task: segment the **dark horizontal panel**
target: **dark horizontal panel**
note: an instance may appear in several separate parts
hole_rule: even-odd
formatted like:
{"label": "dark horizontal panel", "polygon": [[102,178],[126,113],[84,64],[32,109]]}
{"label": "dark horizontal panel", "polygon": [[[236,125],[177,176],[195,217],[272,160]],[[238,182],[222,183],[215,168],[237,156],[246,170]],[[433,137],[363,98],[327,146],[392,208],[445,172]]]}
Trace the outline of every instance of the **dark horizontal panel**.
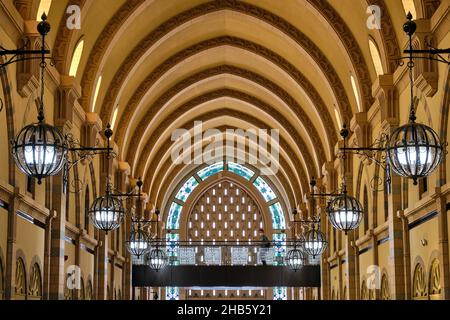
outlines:
{"label": "dark horizontal panel", "polygon": [[163,287],[167,286],[182,287],[202,286],[207,287],[219,286],[236,287],[250,286],[267,287],[285,286],[290,287],[320,287],[320,266],[305,266],[295,272],[288,267],[266,266],[171,266],[157,272],[153,271],[149,266],[143,265],[133,265],[133,286],[138,287]]}

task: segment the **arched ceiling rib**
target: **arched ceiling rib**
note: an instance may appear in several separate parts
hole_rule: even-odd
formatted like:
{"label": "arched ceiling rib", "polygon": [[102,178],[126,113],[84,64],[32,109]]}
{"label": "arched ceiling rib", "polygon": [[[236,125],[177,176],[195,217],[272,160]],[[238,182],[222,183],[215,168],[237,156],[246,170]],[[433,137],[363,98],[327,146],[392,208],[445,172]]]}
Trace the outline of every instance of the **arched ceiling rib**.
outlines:
{"label": "arched ceiling rib", "polygon": [[[149,199],[150,203],[161,206],[167,198],[166,196],[172,192],[172,191],[186,175],[190,171],[197,165],[176,165],[168,159],[165,159],[159,163],[158,162],[159,168],[153,176],[153,182],[151,188],[152,192]],[[284,191],[285,203],[293,205],[299,201],[301,201],[300,192],[305,189],[299,189],[306,187],[307,182],[303,180],[300,187],[297,180],[292,178],[297,175],[291,170],[285,159],[285,155],[280,155],[280,170],[274,175],[270,175],[270,180],[277,185],[277,187],[280,191]],[[220,127],[215,127],[219,130],[232,129],[238,129],[235,127],[224,126]],[[150,178],[147,174],[146,181],[149,181]],[[192,151],[190,155],[194,158]],[[218,158],[217,161],[222,160],[222,158]],[[304,175],[300,170],[300,174]],[[194,149],[195,145],[192,146]]]}
{"label": "arched ceiling rib", "polygon": [[[97,79],[101,74],[103,79],[96,110],[104,123],[109,122],[116,106],[120,105],[114,138],[121,150],[120,157],[130,163],[134,174],[145,174],[150,192],[156,203],[161,203],[169,179],[177,180],[186,168],[172,165],[168,156],[173,141],[167,140],[167,132],[174,129],[174,124],[189,119],[182,124],[191,129],[194,119],[215,123],[220,127],[228,125],[225,119],[236,126],[270,128],[276,124],[282,127],[281,141],[282,155],[280,161],[282,168],[279,179],[289,194],[290,201],[300,201],[301,196],[296,192],[308,190],[308,178],[319,173],[323,163],[332,160],[339,130],[334,108],[340,112],[342,122],[347,123],[358,110],[350,81],[351,74],[355,77],[360,95],[362,110],[368,110],[372,104],[371,85],[375,77],[368,47],[368,35],[375,34],[386,70],[391,73],[397,68],[393,59],[399,54],[398,37],[401,32],[401,23],[398,27],[400,6],[384,0],[373,0],[383,11],[381,30],[367,31],[364,13],[359,13],[354,20],[349,20],[349,10],[355,8],[339,4],[339,0],[301,0],[289,2],[266,0],[193,0],[180,2],[157,0],[62,0],[52,6],[52,22],[62,16],[59,24],[50,38],[57,69],[63,74],[67,73],[74,46],[81,36],[87,41],[77,77],[82,87],[81,103],[86,111],[90,111]],[[80,5],[83,21],[81,30],[65,29],[65,7],[70,4]],[[218,98],[238,106],[225,105],[220,111],[214,103]],[[355,0],[362,11],[369,0]],[[247,103],[251,111],[235,110]],[[224,56],[201,59],[222,51]],[[239,62],[239,55],[247,59]],[[205,110],[197,111],[202,106],[207,106]],[[215,85],[204,85],[208,81]]]}
{"label": "arched ceiling rib", "polygon": [[132,100],[127,104],[126,113],[122,115],[121,122],[123,125],[116,134],[116,138],[120,146],[124,140],[124,135],[123,131],[127,129],[132,117],[135,113],[138,104],[156,81],[176,64],[185,59],[199,52],[219,46],[227,45],[236,47],[253,52],[269,60],[285,71],[290,76],[300,85],[308,96],[310,100],[314,102],[313,106],[318,110],[316,112],[319,116],[324,126],[328,143],[328,154],[332,152],[333,147],[337,140],[337,136],[336,132],[338,128],[334,124],[333,118],[318,92],[308,79],[302,73],[286,60],[274,52],[255,43],[235,37],[223,36],[204,41],[181,51],[175,55],[167,59],[161,64],[143,81],[142,85],[138,88],[132,96]]}
{"label": "arched ceiling rib", "polygon": [[[240,127],[245,130],[250,125],[250,127],[259,128],[267,128],[267,125],[256,118],[239,111],[227,109],[223,109],[221,110],[216,110],[203,115],[198,119],[204,122],[204,129],[207,129],[207,122],[227,116],[233,118],[238,119],[242,122],[249,123],[245,126]],[[153,177],[156,172],[160,172],[161,168],[161,163],[165,158],[170,162],[170,153],[173,146],[173,142],[170,137],[167,137],[158,150],[152,150],[154,159],[147,167],[145,175],[145,187],[152,188]],[[294,166],[293,171],[297,171],[299,179],[302,181],[303,191],[308,183],[308,178],[312,175],[307,175],[303,169],[303,166],[300,160],[295,154],[290,145],[286,142],[284,138],[280,137],[279,145],[282,152],[284,152]],[[183,125],[183,128],[190,130],[193,126],[193,123],[189,121]],[[311,169],[307,162],[306,164],[307,168]],[[290,175],[293,180],[296,175]],[[308,156],[304,155],[307,160]]]}
{"label": "arched ceiling rib", "polygon": [[[308,177],[316,175],[319,169],[312,164],[312,157],[304,145],[305,144],[303,140],[288,121],[272,107],[259,99],[243,92],[237,90],[224,88],[206,93],[196,97],[179,106],[173,114],[165,119],[152,134],[150,138],[144,142],[145,148],[137,161],[136,172],[137,176],[145,171],[145,164],[151,156],[156,142],[164,131],[172,131],[171,124],[177,119],[186,119],[188,111],[201,104],[212,101],[219,98],[227,97],[244,102],[254,108],[247,107],[245,113],[241,113],[242,117],[252,113],[253,109],[260,109],[260,112],[271,114],[272,118],[282,127],[281,138],[285,130],[289,133],[290,139],[289,144],[297,147],[300,152],[295,157],[301,159],[308,169]],[[196,114],[196,120],[200,120],[204,114]],[[219,106],[226,110],[226,106],[222,106],[222,102],[219,102]],[[193,121],[187,123],[191,128],[193,125]],[[242,106],[238,103],[238,109]],[[181,128],[185,128],[182,124]]]}
{"label": "arched ceiling rib", "polygon": [[302,107],[298,105],[297,101],[290,96],[286,91],[274,83],[252,72],[236,67],[228,65],[222,65],[201,72],[193,75],[187,79],[184,79],[160,96],[140,121],[130,141],[126,159],[130,164],[134,164],[134,158],[142,142],[141,140],[147,128],[147,125],[156,114],[156,112],[176,94],[185,88],[201,80],[215,75],[224,73],[231,74],[248,79],[257,83],[275,93],[287,104],[294,110],[300,120],[309,131],[311,140],[317,148],[318,160],[320,164],[326,161],[325,153],[318,134]]}

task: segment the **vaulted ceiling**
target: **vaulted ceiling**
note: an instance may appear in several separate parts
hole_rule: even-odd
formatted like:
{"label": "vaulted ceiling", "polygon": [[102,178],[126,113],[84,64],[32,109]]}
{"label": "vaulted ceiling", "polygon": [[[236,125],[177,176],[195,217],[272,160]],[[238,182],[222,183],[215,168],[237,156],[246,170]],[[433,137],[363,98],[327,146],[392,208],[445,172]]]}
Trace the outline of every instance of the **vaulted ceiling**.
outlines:
{"label": "vaulted ceiling", "polygon": [[[224,0],[209,1],[199,0],[71,0],[81,8],[81,30],[69,30],[65,27],[67,0],[52,1],[48,18],[53,27],[50,41],[60,74],[68,74],[76,46],[83,40],[81,59],[75,75],[82,88],[81,106],[88,112],[97,112],[104,123],[112,122],[117,109],[113,138],[120,150],[120,160],[130,163],[133,177],[143,176],[152,203],[159,203],[188,170],[188,166],[172,164],[170,154],[173,143],[170,136],[176,128],[192,129],[195,120],[203,120],[203,128],[271,128],[280,129],[280,169],[273,181],[283,187],[292,205],[299,202],[312,176],[320,176],[322,164],[332,160],[341,124],[348,122],[355,113],[368,110],[373,102],[371,87],[377,74],[369,46],[369,39],[377,46],[384,73],[391,73],[395,67],[391,59],[399,54],[405,40],[402,31],[405,13],[401,0],[282,0],[250,0],[246,1]],[[369,4],[379,5],[382,13],[381,29],[370,29],[367,25]],[[417,13],[423,15],[420,6]]]}

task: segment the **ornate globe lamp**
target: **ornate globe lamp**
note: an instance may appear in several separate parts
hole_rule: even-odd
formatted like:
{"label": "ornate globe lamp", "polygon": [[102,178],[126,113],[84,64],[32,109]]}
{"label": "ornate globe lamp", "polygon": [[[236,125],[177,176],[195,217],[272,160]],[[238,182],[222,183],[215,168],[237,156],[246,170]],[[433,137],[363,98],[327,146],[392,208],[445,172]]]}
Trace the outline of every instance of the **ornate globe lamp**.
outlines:
{"label": "ornate globe lamp", "polygon": [[319,256],[326,250],[328,243],[324,234],[319,230],[315,229],[315,227],[313,227],[313,228],[305,233],[303,237],[303,248],[306,253],[314,258],[317,256]]}
{"label": "ornate globe lamp", "polygon": [[332,199],[329,203],[326,209],[329,220],[335,229],[344,231],[346,235],[348,231],[356,229],[359,225],[363,217],[364,211],[361,205],[357,199],[353,197],[348,195],[344,185],[344,191]]}
{"label": "ornate globe lamp", "polygon": [[294,246],[294,249],[289,250],[285,258],[286,265],[296,272],[298,270],[306,263],[306,259],[305,254]]}
{"label": "ornate globe lamp", "polygon": [[150,246],[150,238],[147,232],[146,232],[139,227],[136,229],[132,230],[131,234],[126,242],[126,246],[129,252],[138,258],[144,254],[149,250]]}
{"label": "ornate globe lamp", "polygon": [[[42,179],[59,173],[66,161],[66,156],[68,149],[65,137],[56,127],[44,123],[44,72],[46,65],[45,59],[48,52],[45,48],[45,38],[51,29],[44,12],[42,16],[42,21],[38,24],[37,29],[42,38],[41,50],[27,52],[40,55],[41,81],[40,85],[41,91],[38,106],[38,123],[31,124],[24,127],[15,138],[12,142],[12,153],[16,164],[20,170],[30,177],[37,179],[38,184],[41,184]],[[17,56],[21,55],[20,50],[14,51]],[[10,62],[17,62],[13,58]]]}
{"label": "ornate globe lamp", "polygon": [[164,251],[156,247],[150,251],[149,258],[149,265],[151,269],[157,272],[165,267],[167,264],[168,259]]}
{"label": "ornate globe lamp", "polygon": [[440,140],[438,134],[431,128],[423,124],[416,123],[414,103],[414,97],[413,66],[414,68],[412,37],[416,30],[416,24],[412,19],[412,15],[408,12],[407,21],[402,28],[409,37],[409,60],[407,66],[409,70],[410,88],[410,110],[409,123],[398,128],[392,133],[387,145],[387,156],[392,169],[396,174],[413,179],[414,186],[417,184],[417,179],[428,176],[432,173],[441,162],[443,158],[444,145]]}
{"label": "ornate globe lamp", "polygon": [[412,179],[415,186],[417,183],[417,179],[428,176],[432,173],[441,162],[443,158],[443,146],[436,132],[431,128],[423,124],[416,123],[414,114],[412,112],[409,123],[396,129],[391,136],[387,146],[387,154],[392,170],[397,174],[403,177],[407,177]]}
{"label": "ornate globe lamp", "polygon": [[67,150],[68,150],[65,138],[62,134],[56,127],[43,123],[44,117],[40,114],[38,123],[28,125],[21,130],[12,143],[12,153],[16,164],[20,170],[30,177],[37,179],[38,184],[41,184],[42,179],[51,176],[58,174],[61,170],[66,160]]}
{"label": "ornate globe lamp", "polygon": [[106,232],[115,230],[119,228],[123,220],[125,214],[125,210],[119,197],[114,196],[109,192],[107,192],[106,195],[99,197],[95,199],[89,210],[89,215],[92,222],[95,227]]}

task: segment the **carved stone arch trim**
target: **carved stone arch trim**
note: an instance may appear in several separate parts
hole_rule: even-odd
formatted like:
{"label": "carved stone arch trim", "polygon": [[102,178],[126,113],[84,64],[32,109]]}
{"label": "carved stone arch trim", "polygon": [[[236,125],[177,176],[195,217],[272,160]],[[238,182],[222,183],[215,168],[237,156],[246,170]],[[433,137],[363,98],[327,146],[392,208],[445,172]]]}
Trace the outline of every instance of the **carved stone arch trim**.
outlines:
{"label": "carved stone arch trim", "polygon": [[[69,55],[69,51],[73,53],[73,50],[76,45],[75,36],[78,32],[77,30],[72,30],[66,27],[65,19],[67,19],[66,10],[69,5],[77,5],[80,9],[83,15],[92,0],[71,0],[67,5],[64,11],[63,17],[61,19],[55,40],[52,55],[55,62],[55,66],[61,75],[67,75],[69,70],[72,55]],[[72,51],[69,50],[72,48]]]}
{"label": "carved stone arch trim", "polygon": [[259,193],[259,192],[254,185],[238,175],[226,171],[222,171],[201,182],[191,194],[183,206],[180,219],[180,240],[187,240],[187,222],[189,217],[192,213],[194,205],[203,194],[207,190],[212,186],[221,181],[230,181],[234,183],[247,191],[253,198],[255,200],[259,210],[262,214],[265,228],[268,230],[268,235],[272,235],[273,232],[270,213],[267,204]]}
{"label": "carved stone arch trim", "polygon": [[15,299],[20,299],[27,300],[27,295],[28,283],[25,256],[21,250],[18,250],[16,254],[15,279],[14,289],[14,293]]}
{"label": "carved stone arch trim", "polygon": [[358,43],[350,29],[345,22],[340,16],[338,12],[326,1],[318,0],[308,0],[327,21],[335,31],[346,49],[352,63],[355,70],[360,89],[362,111],[368,111],[370,108],[373,102],[371,87],[372,85],[368,68],[360,47],[359,47]]}
{"label": "carved stone arch trim", "polygon": [[[126,159],[130,164],[134,164],[134,158],[138,150],[139,142],[142,138],[148,126],[158,110],[160,110],[171,98],[184,89],[200,81],[219,74],[229,74],[245,78],[262,86],[271,91],[279,97],[296,112],[304,124],[305,128],[309,128],[311,141],[317,149],[317,159],[318,163],[325,163],[326,159],[324,150],[318,134],[311,121],[302,108],[294,98],[281,87],[269,80],[251,71],[230,65],[220,65],[199,72],[180,81],[162,94],[155,101],[142,118],[133,133],[129,141],[130,146],[126,154]],[[310,168],[310,172],[320,172],[319,164],[315,170]],[[313,166],[314,162],[308,160],[306,165]]]}
{"label": "carved stone arch trim", "polygon": [[428,271],[428,291],[430,299],[441,299],[441,294],[442,288],[444,284],[442,265],[440,261],[441,254],[439,250],[433,250],[429,256],[427,269]]}
{"label": "carved stone arch trim", "polygon": [[421,300],[428,299],[428,283],[427,270],[425,264],[423,260],[419,255],[414,260],[413,266],[414,266],[412,277],[412,295],[413,299]]}
{"label": "carved stone arch trim", "polygon": [[[3,99],[4,97],[3,105],[4,111],[6,114],[6,126],[8,141],[12,141],[15,137],[14,115],[12,93],[12,86],[9,80],[7,68],[0,68],[0,79],[3,92]],[[10,185],[15,185],[16,175],[15,165],[13,157],[8,157],[9,161],[8,166],[8,181]],[[11,154],[11,145],[12,144],[8,143],[8,154]],[[0,63],[4,63],[4,58],[0,56]]]}
{"label": "carved stone arch trim", "polygon": [[[109,87],[106,96],[111,97],[110,101],[111,105],[103,105],[100,113],[101,119],[108,119],[107,116],[112,110],[114,102],[126,76],[129,72],[130,68],[135,65],[144,52],[165,35],[172,30],[185,23],[197,17],[213,12],[223,10],[231,10],[252,16],[262,20],[280,30],[293,39],[309,53],[323,71],[331,86],[338,102],[341,110],[351,110],[350,103],[341,81],[332,65],[318,47],[298,29],[287,21],[280,17],[264,9],[245,2],[233,0],[217,0],[212,2],[204,3],[180,13],[164,22],[151,32],[136,47],[132,52],[124,61],[113,78],[117,81]],[[92,63],[92,66],[86,67],[82,82],[83,92],[83,100],[82,104],[85,108],[93,89],[93,78],[97,76],[98,62]],[[100,37],[104,39],[109,39],[116,30],[108,30],[107,34],[103,34],[107,28],[105,28]],[[91,56],[102,56],[104,48],[100,47],[96,52],[91,52]],[[100,58],[94,59],[90,56],[89,60],[94,61]],[[363,61],[364,59],[360,57],[357,61]],[[352,113],[346,115],[351,119]]]}
{"label": "carved stone arch trim", "polygon": [[[440,134],[441,140],[446,141],[448,140],[448,130],[450,103],[450,67],[447,67],[443,76],[445,80],[442,89],[443,94],[441,102],[441,119],[439,132]],[[436,186],[443,186],[447,181],[447,169],[446,171],[447,166],[445,161],[439,166],[439,179]]]}
{"label": "carved stone arch trim", "polygon": [[420,17],[424,19],[431,19],[433,15],[439,7],[441,4],[441,0],[421,0],[421,5],[416,8],[419,16]]}
{"label": "carved stone arch trim", "polygon": [[13,4],[24,20],[35,20],[37,15],[40,3],[40,0],[14,0]]}
{"label": "carved stone arch trim", "polygon": [[[118,144],[121,145],[124,138],[124,131],[140,102],[146,93],[153,85],[160,78],[167,72],[177,64],[198,53],[212,48],[227,45],[249,51],[266,59],[285,71],[300,86],[314,103],[313,107],[317,108],[317,112],[323,123],[327,134],[327,139],[331,153],[333,152],[332,148],[337,141],[337,132],[331,115],[322,98],[319,93],[309,80],[297,68],[284,58],[269,49],[251,41],[236,37],[230,36],[221,36],[200,42],[180,51],[168,58],[153,70],[138,87],[127,105],[126,114],[121,115],[121,121],[124,125],[120,128],[116,134]],[[344,122],[349,122],[348,114],[352,111],[340,110],[344,118]],[[105,120],[110,118],[112,110],[108,110]]]}
{"label": "carved stone arch trim", "polygon": [[382,271],[381,279],[380,294],[380,299],[383,300],[390,300],[391,298],[389,281],[389,277],[387,271],[383,270],[385,271]]}
{"label": "carved stone arch trim", "polygon": [[43,292],[43,288],[42,269],[39,262],[36,261],[31,263],[29,274],[28,296],[28,298],[41,299],[42,297]]}
{"label": "carved stone arch trim", "polygon": [[379,6],[382,13],[381,20],[381,28],[380,33],[382,40],[384,55],[384,59],[388,67],[386,70],[390,74],[394,73],[398,66],[397,62],[395,59],[399,57],[401,53],[394,26],[388,9],[386,5],[385,0],[370,0],[370,4]]}
{"label": "carved stone arch trim", "polygon": [[[154,160],[148,167],[145,175],[144,184],[144,190],[149,190],[149,194],[153,194],[153,191],[149,189],[154,187],[150,186],[149,182],[154,180],[152,176],[162,174],[166,171],[157,169],[157,164]],[[298,168],[302,168],[301,162],[298,160],[290,147],[283,138],[280,138],[280,144],[281,148],[285,150],[293,163],[298,165]],[[169,150],[173,143],[170,138],[166,140],[155,154],[155,159],[162,159],[165,153]],[[305,174],[301,175],[302,171],[299,171],[299,175],[303,190],[307,190],[308,183]],[[256,124],[257,126],[261,123],[253,119],[249,122]],[[285,164],[283,159],[281,156],[280,163],[283,167]],[[217,115],[226,115],[222,109]],[[207,118],[199,118],[196,120],[200,120],[204,121],[209,119]],[[210,113],[207,117],[214,117],[215,115]],[[297,185],[296,179],[292,179],[293,183]],[[263,128],[267,126],[263,125],[259,127]],[[164,163],[171,162],[169,160]],[[151,201],[154,203],[156,201]],[[240,116],[241,118],[244,116]]]}
{"label": "carved stone arch trim", "polygon": [[[220,98],[228,97],[242,101],[260,109],[276,119],[290,134],[296,143],[298,149],[302,151],[302,155],[305,160],[304,164],[309,175],[313,175],[316,171],[312,162],[314,158],[307,149],[306,143],[298,133],[295,128],[282,114],[278,112],[268,104],[257,98],[237,90],[225,89],[219,89],[193,98],[180,106],[169,116],[166,117],[156,129],[154,129],[149,137],[145,142],[146,148],[142,150],[141,154],[137,160],[137,167],[132,171],[139,176],[149,169],[144,162],[148,157],[151,151],[155,152],[152,147],[164,131],[173,121],[175,117],[180,118],[194,107],[206,102]],[[226,109],[230,115],[237,116],[247,121],[252,118],[247,113],[241,112],[235,112],[230,109]],[[194,123],[188,122],[181,127],[186,128],[191,128]],[[208,114],[202,114],[203,119],[208,118]],[[130,164],[136,158],[128,159]],[[263,121],[258,120],[261,126]],[[270,129],[267,125],[263,127]],[[286,141],[282,137],[281,140]],[[208,113],[213,115],[213,112]],[[202,119],[197,118],[197,121]],[[225,109],[221,111],[225,112]]]}

